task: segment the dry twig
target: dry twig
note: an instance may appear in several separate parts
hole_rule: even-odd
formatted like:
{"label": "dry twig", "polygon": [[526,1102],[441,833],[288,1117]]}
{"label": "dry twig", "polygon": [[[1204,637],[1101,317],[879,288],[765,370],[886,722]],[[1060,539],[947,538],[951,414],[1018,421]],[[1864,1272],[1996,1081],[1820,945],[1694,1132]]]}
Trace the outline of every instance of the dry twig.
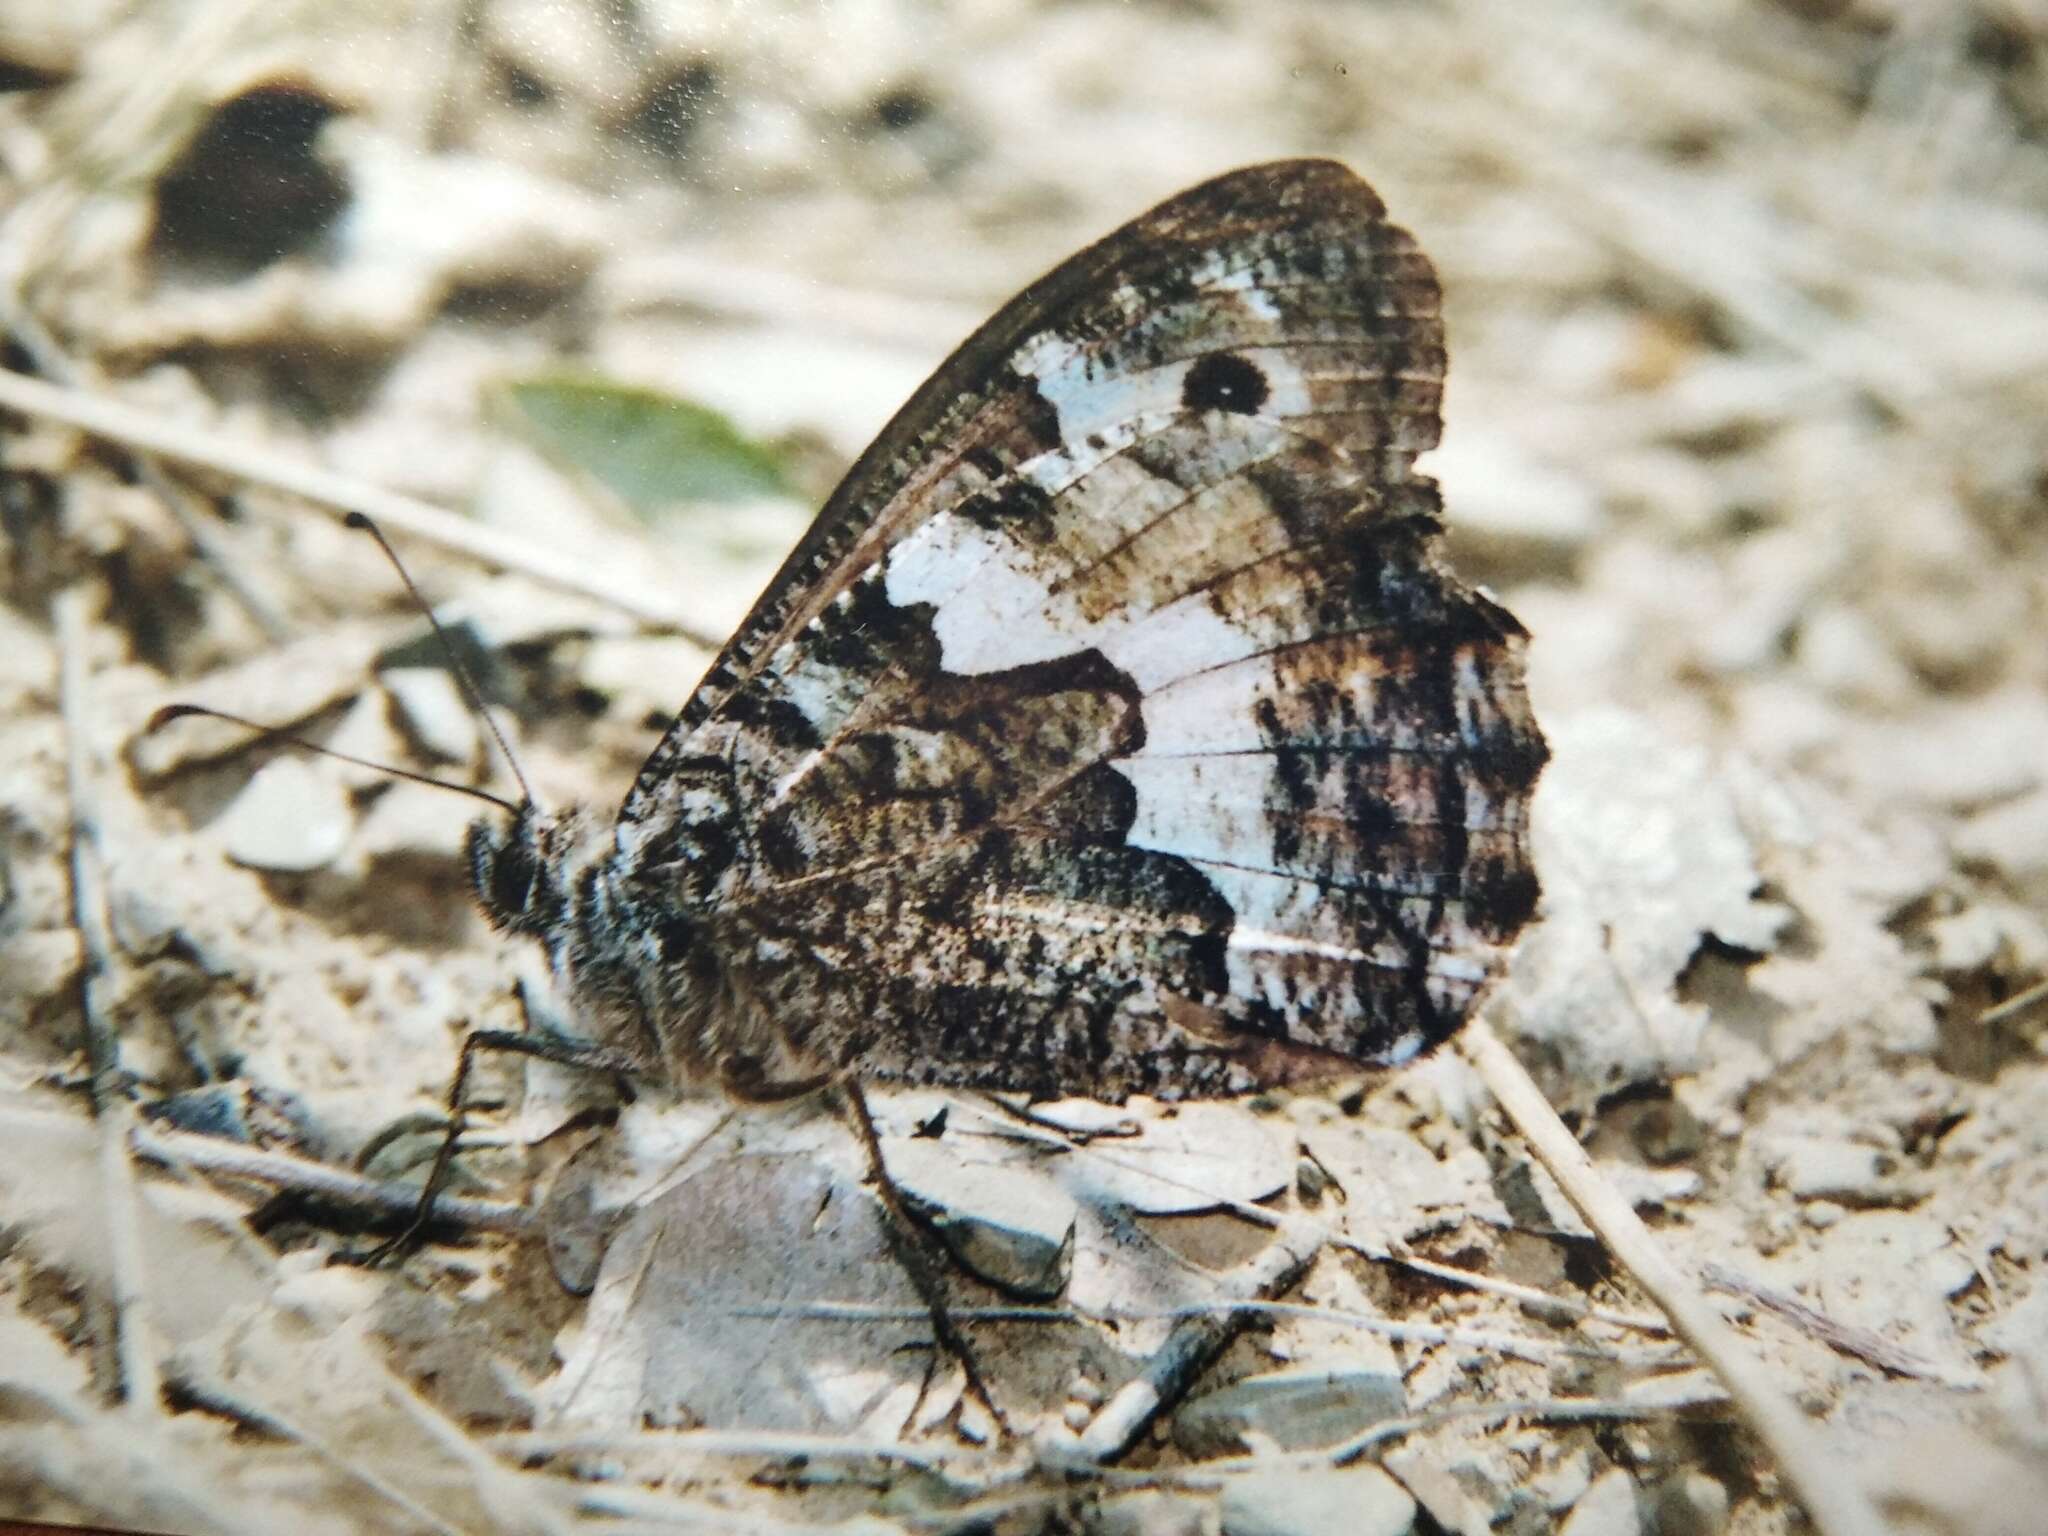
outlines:
{"label": "dry twig", "polygon": [[134,1111],[127,1097],[118,1032],[105,1002],[115,967],[115,945],[106,906],[104,852],[92,772],[86,650],[89,596],[82,587],[72,587],[59,594],[54,604],[60,668],[59,691],[66,746],[66,780],[71,809],[71,916],[81,941],[80,1003],[91,1070],[91,1091],[100,1140],[99,1164],[110,1255],[114,1375],[108,1385],[110,1396],[145,1416],[158,1410],[161,1384],[146,1289],[133,1173],[126,1136]]}
{"label": "dry twig", "polygon": [[[281,1190],[305,1194],[382,1217],[410,1217],[417,1209],[420,1193],[415,1186],[374,1180],[348,1171],[281,1152],[258,1149],[207,1136],[137,1124],[129,1134],[135,1152],[170,1165],[221,1178],[254,1181]],[[522,1236],[534,1230],[534,1213],[524,1204],[446,1196],[435,1202],[435,1218],[474,1230]]]}
{"label": "dry twig", "polygon": [[1617,1328],[1664,1336],[1671,1331],[1665,1319],[1599,1306],[1416,1256],[1376,1249],[1345,1237],[1333,1241],[1373,1263],[1398,1267],[1471,1290],[1511,1300],[1554,1319],[1597,1321]]}
{"label": "dry twig", "polygon": [[1702,1266],[1702,1279],[1708,1288],[1743,1298],[1772,1313],[1805,1335],[1842,1354],[1861,1360],[1891,1374],[1929,1380],[1943,1380],[1945,1374],[1927,1361],[1871,1330],[1840,1323],[1793,1297],[1715,1262]]}
{"label": "dry twig", "polygon": [[1983,1012],[1978,1019],[1979,1026],[1997,1025],[2019,1015],[2048,997],[2048,980],[2043,980]]}
{"label": "dry twig", "polygon": [[1882,1525],[1855,1475],[1827,1450],[1696,1287],[1665,1255],[1626,1199],[1603,1178],[1525,1069],[1482,1017],[1469,1022],[1458,1038],[1460,1049],[1575,1208],[1672,1321],[1674,1329],[1724,1383],[1739,1413],[1763,1441],[1822,1536],[1883,1536]]}
{"label": "dry twig", "polygon": [[[1107,1461],[1123,1454],[1159,1413],[1179,1400],[1198,1376],[1249,1323],[1254,1313],[1232,1304],[1222,1313],[1205,1311],[1182,1320],[1136,1376],[1110,1397],[1079,1436],[1078,1451],[1088,1461]],[[1219,1283],[1225,1303],[1270,1299],[1289,1290],[1300,1281],[1328,1239],[1321,1225],[1297,1220],[1280,1223],[1274,1242]]]}
{"label": "dry twig", "polygon": [[714,649],[721,641],[691,626],[676,609],[671,595],[646,586],[638,572],[613,566],[593,567],[565,550],[477,524],[443,508],[304,463],[290,457],[183,424],[172,423],[108,397],[69,389],[0,369],[0,406],[69,425],[133,450],[208,468],[230,477],[276,489],[337,510],[369,515],[386,529],[608,604],[648,624],[671,630],[694,642]]}

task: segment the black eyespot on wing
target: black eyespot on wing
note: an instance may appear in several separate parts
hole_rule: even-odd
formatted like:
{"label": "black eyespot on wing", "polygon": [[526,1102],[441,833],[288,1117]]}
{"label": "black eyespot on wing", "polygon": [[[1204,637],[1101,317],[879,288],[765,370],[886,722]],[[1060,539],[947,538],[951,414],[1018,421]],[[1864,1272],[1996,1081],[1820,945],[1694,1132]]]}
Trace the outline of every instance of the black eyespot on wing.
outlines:
{"label": "black eyespot on wing", "polygon": [[1201,357],[1189,369],[1183,381],[1182,404],[1191,411],[1214,409],[1237,414],[1253,414],[1270,396],[1270,385],[1263,372],[1246,358],[1230,352],[1215,352]]}

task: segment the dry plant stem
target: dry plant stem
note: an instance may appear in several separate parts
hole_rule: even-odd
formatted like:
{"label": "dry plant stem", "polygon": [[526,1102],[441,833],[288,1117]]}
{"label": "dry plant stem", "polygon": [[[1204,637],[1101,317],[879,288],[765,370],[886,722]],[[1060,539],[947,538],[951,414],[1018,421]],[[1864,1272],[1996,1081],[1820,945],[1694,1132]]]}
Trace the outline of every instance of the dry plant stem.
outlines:
{"label": "dry plant stem", "polygon": [[677,1460],[689,1457],[766,1457],[782,1459],[883,1460],[921,1468],[942,1466],[957,1458],[942,1448],[905,1442],[794,1432],[690,1429],[668,1430],[635,1428],[614,1430],[508,1431],[489,1436],[488,1445],[503,1455],[519,1459],[584,1454],[621,1455],[649,1454]]}
{"label": "dry plant stem", "polygon": [[[1674,1411],[1671,1405],[1650,1406],[1611,1399],[1528,1399],[1503,1402],[1462,1404],[1407,1418],[1384,1421],[1329,1450],[1299,1459],[1308,1468],[1321,1464],[1348,1466],[1389,1441],[1429,1432],[1459,1421],[1498,1425],[1513,1420],[1560,1423],[1629,1422],[1665,1417]],[[1246,1471],[1258,1465],[1256,1458],[1246,1458]]]}
{"label": "dry plant stem", "polygon": [[[1109,1322],[1179,1321],[1237,1313],[1249,1317],[1294,1317],[1355,1328],[1398,1342],[1422,1345],[1450,1344],[1541,1364],[1557,1360],[1584,1359],[1647,1369],[1690,1363],[1675,1347],[1626,1352],[1479,1331],[1399,1322],[1387,1318],[1318,1305],[1260,1300],[1222,1299],[1169,1308],[1112,1308],[1083,1313],[1071,1308],[1029,1305],[953,1307],[948,1310],[955,1321],[1023,1323],[1083,1327]],[[794,1307],[783,1305],[737,1306],[721,1309],[719,1315],[753,1319],[797,1318],[849,1322],[906,1322],[927,1317],[926,1309],[859,1303],[814,1302]]]}
{"label": "dry plant stem", "polygon": [[961,1364],[969,1392],[993,1420],[1001,1437],[1008,1438],[1011,1432],[1008,1421],[990,1394],[970,1346],[955,1326],[938,1279],[920,1245],[920,1230],[908,1212],[893,1178],[889,1175],[869,1108],[858,1084],[849,1080],[838,1085],[837,1094],[869,1164],[870,1174],[891,1224],[892,1244],[905,1270],[926,1303],[939,1345]]}
{"label": "dry plant stem", "polygon": [[910,297],[875,289],[831,284],[793,272],[668,247],[656,253],[632,255],[604,264],[600,300],[622,316],[680,308],[742,318],[800,334],[830,334],[860,336],[940,356],[986,318],[982,309],[928,297]]}
{"label": "dry plant stem", "polygon": [[80,1002],[91,1069],[92,1098],[99,1134],[99,1167],[109,1243],[114,1372],[109,1395],[144,1416],[157,1413],[161,1385],[145,1287],[134,1177],[126,1139],[134,1111],[126,1096],[118,1033],[104,1005],[104,993],[113,980],[115,948],[106,906],[105,865],[91,761],[87,667],[88,593],[76,585],[59,594],[54,604],[60,663],[59,691],[66,746],[66,774],[72,825],[70,856],[72,918],[81,940]]}
{"label": "dry plant stem", "polygon": [[[1109,1398],[1078,1438],[1078,1452],[1089,1462],[1109,1461],[1123,1454],[1159,1413],[1179,1400],[1209,1363],[1247,1326],[1255,1312],[1233,1304],[1226,1312],[1206,1312],[1183,1319],[1137,1375]],[[1328,1236],[1319,1224],[1295,1221],[1282,1223],[1272,1243],[1220,1282],[1229,1302],[1267,1300],[1292,1288],[1306,1273]]]}
{"label": "dry plant stem", "polygon": [[[171,1166],[214,1177],[256,1182],[278,1189],[307,1194],[382,1216],[409,1216],[417,1213],[421,1192],[412,1186],[378,1181],[285,1153],[263,1150],[200,1135],[136,1125],[129,1135],[135,1153]],[[533,1213],[522,1204],[443,1196],[434,1203],[434,1218],[473,1230],[523,1237],[533,1229]]]}
{"label": "dry plant stem", "polygon": [[461,1536],[460,1528],[450,1524],[369,1467],[344,1453],[326,1439],[270,1408],[250,1402],[245,1391],[231,1392],[215,1383],[187,1376],[179,1379],[178,1386],[198,1407],[302,1447],[312,1456],[418,1521],[421,1527],[444,1536]]}
{"label": "dry plant stem", "polygon": [[1605,1398],[1564,1398],[1462,1403],[1420,1414],[1380,1421],[1364,1432],[1325,1450],[1283,1453],[1270,1447],[1255,1453],[1212,1458],[1184,1467],[1146,1469],[1123,1474],[1123,1479],[1187,1489],[1218,1489],[1239,1475],[1267,1475],[1292,1468],[1305,1472],[1353,1464],[1372,1450],[1391,1441],[1429,1433],[1457,1423],[1503,1424],[1512,1421],[1564,1423],[1635,1422],[1669,1416],[1670,1409]]}
{"label": "dry plant stem", "polygon": [[1945,1379],[1933,1365],[1871,1330],[1839,1323],[1791,1296],[1717,1263],[1702,1265],[1702,1279],[1707,1288],[1743,1298],[1774,1314],[1793,1328],[1829,1348],[1893,1374],[1931,1380]]}
{"label": "dry plant stem", "polygon": [[1373,1249],[1343,1238],[1336,1242],[1374,1263],[1392,1265],[1467,1288],[1513,1300],[1556,1317],[1600,1322],[1615,1327],[1663,1336],[1672,1332],[1666,1319],[1593,1306],[1531,1287],[1409,1255]]}
{"label": "dry plant stem", "polygon": [[720,642],[686,623],[668,595],[642,585],[634,571],[587,566],[562,549],[482,526],[440,507],[299,462],[293,458],[164,419],[102,395],[61,387],[0,369],[0,406],[72,426],[139,452],[152,453],[292,494],[343,512],[356,511],[371,517],[387,529],[607,604],[649,624],[669,629],[696,643],[714,649]]}
{"label": "dry plant stem", "polygon": [[2029,987],[2001,1003],[1983,1012],[1977,1021],[1980,1026],[1999,1024],[2022,1013],[2048,997],[2048,979]]}
{"label": "dry plant stem", "polygon": [[892,1536],[907,1529],[932,1530],[930,1525],[911,1526],[874,1519],[855,1519],[822,1524],[812,1519],[784,1521],[756,1509],[734,1509],[729,1498],[710,1497],[691,1500],[663,1490],[637,1487],[616,1481],[575,1485],[575,1513],[583,1520],[578,1529],[592,1536],[730,1536],[819,1536],[822,1531],[838,1536]]}
{"label": "dry plant stem", "polygon": [[1667,1257],[1626,1200],[1599,1173],[1542,1092],[1483,1017],[1470,1021],[1458,1037],[1459,1048],[1578,1212],[1670,1318],[1675,1330],[1726,1386],[1738,1412],[1764,1442],[1821,1536],[1884,1536],[1884,1530],[1864,1492],[1844,1463],[1827,1449],[1695,1286]]}

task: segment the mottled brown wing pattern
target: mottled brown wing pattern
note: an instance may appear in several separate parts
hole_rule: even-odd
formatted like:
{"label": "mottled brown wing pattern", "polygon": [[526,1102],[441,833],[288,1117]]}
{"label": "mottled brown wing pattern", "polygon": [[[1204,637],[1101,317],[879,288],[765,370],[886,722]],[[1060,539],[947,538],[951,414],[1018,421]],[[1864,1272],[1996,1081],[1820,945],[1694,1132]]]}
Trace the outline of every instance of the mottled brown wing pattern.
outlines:
{"label": "mottled brown wing pattern", "polygon": [[1303,161],[1241,170],[1174,199],[1066,263],[1003,310],[918,393],[843,484],[645,768],[621,818],[620,849],[657,882],[680,761],[726,764],[743,830],[708,917],[733,994],[803,1053],[870,1076],[1103,1096],[1232,1092],[1335,1064],[1399,1061],[1457,1028],[1536,900],[1524,839],[1528,795],[1546,754],[1522,692],[1519,626],[1435,558],[1437,494],[1411,460],[1436,441],[1443,358],[1435,275],[1368,188],[1340,165]]}

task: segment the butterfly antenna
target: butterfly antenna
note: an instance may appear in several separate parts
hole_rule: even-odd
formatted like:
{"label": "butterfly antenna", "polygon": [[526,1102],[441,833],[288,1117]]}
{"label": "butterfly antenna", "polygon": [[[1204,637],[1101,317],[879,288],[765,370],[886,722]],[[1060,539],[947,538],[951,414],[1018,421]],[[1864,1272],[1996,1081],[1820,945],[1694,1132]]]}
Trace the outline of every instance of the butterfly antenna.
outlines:
{"label": "butterfly antenna", "polygon": [[440,622],[392,545],[377,524],[368,516],[358,511],[349,511],[344,518],[346,526],[369,534],[376,542],[433,630],[446,656],[449,666],[473,712],[483,722],[520,789],[522,804],[534,807],[538,802],[498,723],[485,704],[480,691],[446,630]]}
{"label": "butterfly antenna", "polygon": [[192,717],[215,719],[249,731],[257,741],[282,743],[312,754],[331,758],[393,777],[403,779],[481,800],[516,816],[522,807],[488,791],[377,762],[315,743],[282,728],[269,726],[220,710],[193,704],[173,704],[157,710],[146,725],[145,733],[152,734],[176,719]]}

